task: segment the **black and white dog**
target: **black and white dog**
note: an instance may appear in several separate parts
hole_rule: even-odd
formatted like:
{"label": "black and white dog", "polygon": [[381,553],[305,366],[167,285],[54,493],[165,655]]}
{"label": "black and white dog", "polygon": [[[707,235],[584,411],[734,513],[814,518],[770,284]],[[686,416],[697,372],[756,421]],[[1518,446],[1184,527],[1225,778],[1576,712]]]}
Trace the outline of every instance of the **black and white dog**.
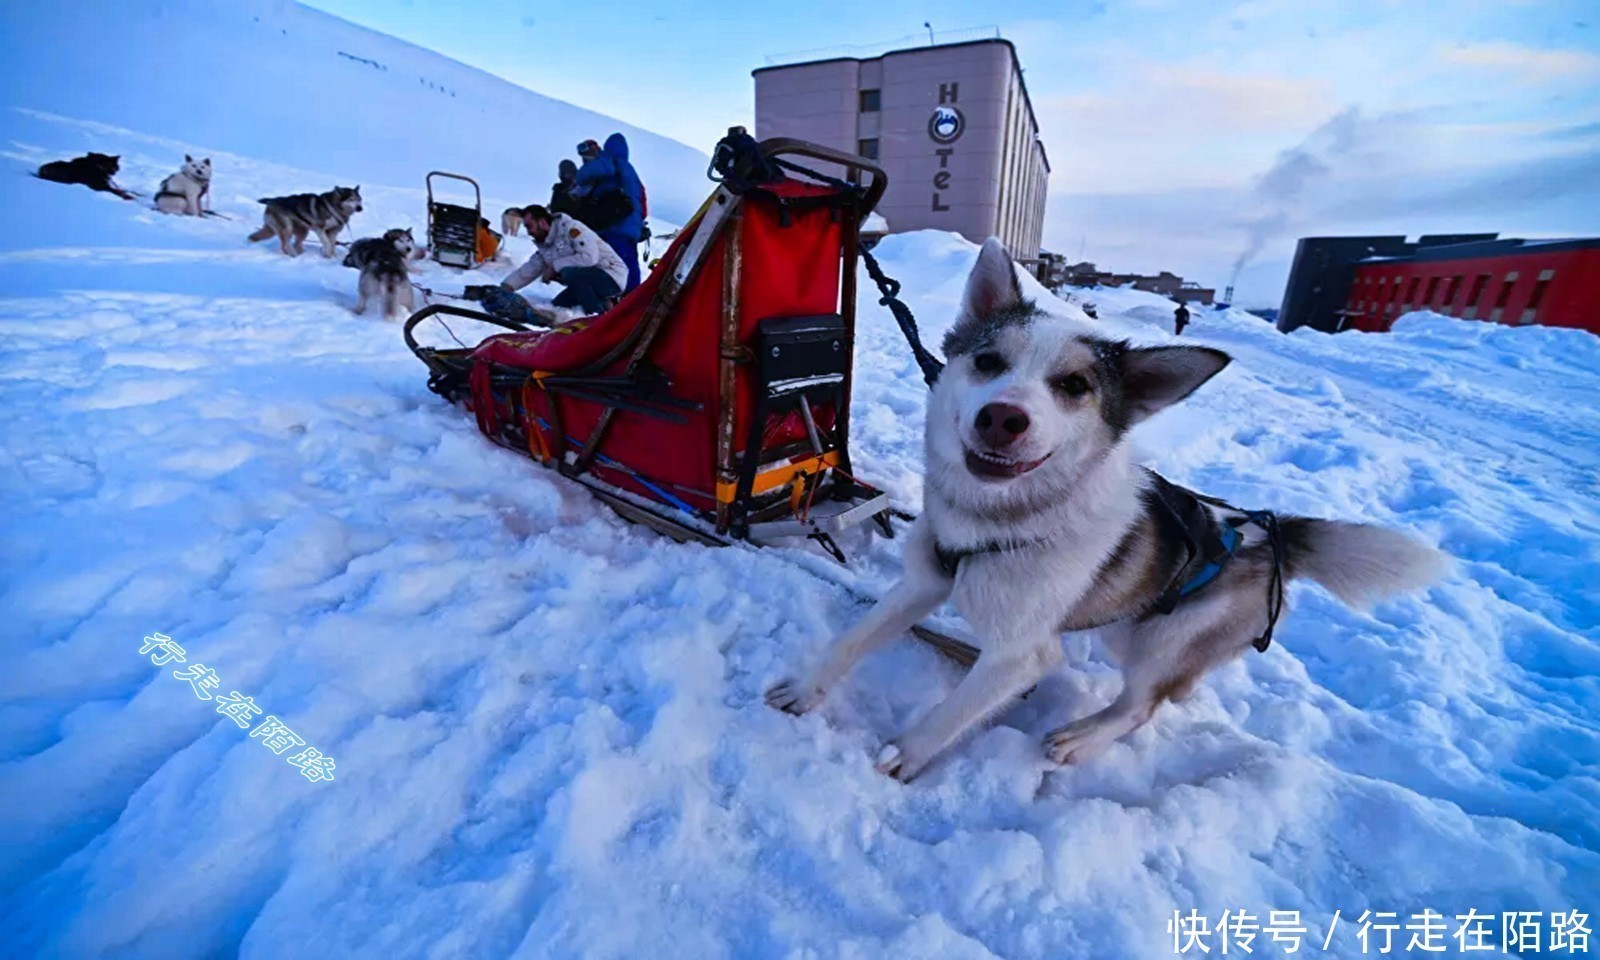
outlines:
{"label": "black and white dog", "polygon": [[381,238],[364,238],[353,242],[342,264],[360,271],[358,282],[358,299],[353,313],[364,314],[371,299],[379,298],[385,318],[395,319],[416,310],[410,277],[410,261],[416,248],[411,229],[396,229],[387,230]]}
{"label": "black and white dog", "polygon": [[212,165],[209,157],[197,160],[186,154],[184,163],[178,172],[169,176],[162,181],[154,197],[155,207],[163,213],[201,216],[207,212],[205,204],[210,192],[212,177]]}
{"label": "black and white dog", "polygon": [[[1160,703],[1184,698],[1203,674],[1269,638],[1287,579],[1310,577],[1353,606],[1426,585],[1442,573],[1447,559],[1437,551],[1387,529],[1339,521],[1246,515],[1174,487],[1133,462],[1128,429],[1187,396],[1231,362],[1220,350],[1191,346],[1131,347],[1084,322],[1047,314],[1023,297],[1004,246],[993,238],[985,244],[967,283],[961,314],[943,343],[948,363],[928,401],[924,508],[906,540],[903,577],[861,622],[837,639],[815,670],[769,689],[769,704],[796,714],[812,710],[859,659],[951,599],[981,640],[982,655],[953,692],[881,752],[878,769],[905,781],[917,775],[937,754],[1054,669],[1063,658],[1061,632],[1099,627],[1106,646],[1122,667],[1124,688],[1108,708],[1050,731],[1043,746],[1056,763],[1084,762],[1148,721]],[[1210,555],[1184,547],[1185,540],[1226,545]]]}

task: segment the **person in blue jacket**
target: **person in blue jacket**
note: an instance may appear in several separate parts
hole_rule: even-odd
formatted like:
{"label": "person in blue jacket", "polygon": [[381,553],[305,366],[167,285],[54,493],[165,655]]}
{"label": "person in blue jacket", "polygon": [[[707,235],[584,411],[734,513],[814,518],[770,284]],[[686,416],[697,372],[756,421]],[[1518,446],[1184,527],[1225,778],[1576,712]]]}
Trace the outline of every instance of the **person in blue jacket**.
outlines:
{"label": "person in blue jacket", "polygon": [[578,148],[584,163],[577,173],[577,186],[573,193],[585,197],[591,210],[605,208],[606,194],[619,193],[627,197],[631,210],[615,222],[606,224],[596,232],[616,251],[628,268],[627,282],[623,292],[630,291],[639,285],[641,275],[637,247],[643,236],[644,220],[644,196],[642,184],[637,173],[629,161],[629,149],[625,137],[619,132],[611,135],[596,153],[593,141],[587,141]]}

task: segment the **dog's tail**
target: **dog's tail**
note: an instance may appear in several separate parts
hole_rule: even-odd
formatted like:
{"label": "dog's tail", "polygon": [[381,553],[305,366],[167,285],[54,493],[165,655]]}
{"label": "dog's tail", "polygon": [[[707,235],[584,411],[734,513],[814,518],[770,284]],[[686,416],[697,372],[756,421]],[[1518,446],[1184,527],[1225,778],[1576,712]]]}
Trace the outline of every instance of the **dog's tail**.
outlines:
{"label": "dog's tail", "polygon": [[247,238],[249,242],[257,242],[268,238],[274,235],[275,231],[270,225],[263,225],[261,228],[251,234]]}
{"label": "dog's tail", "polygon": [[1442,576],[1451,565],[1448,556],[1397,531],[1369,525],[1330,520],[1284,517],[1280,521],[1288,552],[1288,568],[1291,576],[1311,578],[1354,608],[1364,609],[1386,596],[1424,588]]}

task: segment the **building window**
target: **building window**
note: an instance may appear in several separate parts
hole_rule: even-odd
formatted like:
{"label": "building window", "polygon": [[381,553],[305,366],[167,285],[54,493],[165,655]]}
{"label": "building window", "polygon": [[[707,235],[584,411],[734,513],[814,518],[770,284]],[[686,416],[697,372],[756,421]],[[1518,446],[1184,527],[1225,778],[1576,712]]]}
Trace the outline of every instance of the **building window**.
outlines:
{"label": "building window", "polygon": [[1500,291],[1499,295],[1495,304],[1495,309],[1503,309],[1507,306],[1518,276],[1517,272],[1512,272],[1507,274]]}
{"label": "building window", "polygon": [[1463,275],[1457,275],[1449,278],[1443,302],[1445,306],[1449,306],[1455,302],[1456,297],[1460,290],[1460,286],[1463,279]]}
{"label": "building window", "polygon": [[1525,309],[1521,323],[1526,324],[1535,322],[1538,309],[1554,274],[1554,270],[1544,270],[1539,274]]}
{"label": "building window", "polygon": [[1501,322],[1504,311],[1514,289],[1519,276],[1518,272],[1513,271],[1506,274],[1493,308],[1490,312],[1489,320],[1493,322]]}
{"label": "building window", "polygon": [[1465,305],[1469,307],[1477,307],[1486,288],[1491,278],[1491,274],[1478,274],[1475,279],[1467,300]]}
{"label": "building window", "polygon": [[1460,316],[1466,319],[1475,319],[1486,287],[1492,278],[1490,274],[1477,274],[1462,305]]}
{"label": "building window", "polygon": [[877,89],[864,89],[859,92],[859,113],[877,112],[881,110],[881,91]]}
{"label": "building window", "polygon": [[1412,277],[1408,286],[1406,294],[1403,302],[1408,306],[1416,302],[1416,297],[1420,281],[1420,277]]}
{"label": "building window", "polygon": [[857,154],[865,159],[874,160],[879,159],[879,140],[876,138],[858,140]]}
{"label": "building window", "polygon": [[1425,295],[1422,302],[1422,306],[1430,306],[1434,303],[1434,299],[1438,289],[1440,278],[1436,276],[1429,279]]}

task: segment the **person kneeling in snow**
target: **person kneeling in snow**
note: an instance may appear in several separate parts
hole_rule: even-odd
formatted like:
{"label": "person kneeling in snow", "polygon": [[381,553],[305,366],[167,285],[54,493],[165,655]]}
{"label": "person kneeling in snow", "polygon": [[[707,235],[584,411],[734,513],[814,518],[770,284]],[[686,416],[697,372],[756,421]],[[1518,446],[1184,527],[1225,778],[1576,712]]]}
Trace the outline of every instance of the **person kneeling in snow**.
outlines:
{"label": "person kneeling in snow", "polygon": [[567,287],[551,301],[558,307],[580,307],[588,316],[604,312],[608,300],[619,295],[627,278],[627,268],[615,251],[588,227],[565,214],[552,214],[544,207],[534,205],[524,208],[522,215],[524,224],[535,243],[535,252],[523,265],[506,277],[500,286],[507,291],[516,291],[536,280],[555,281]]}

